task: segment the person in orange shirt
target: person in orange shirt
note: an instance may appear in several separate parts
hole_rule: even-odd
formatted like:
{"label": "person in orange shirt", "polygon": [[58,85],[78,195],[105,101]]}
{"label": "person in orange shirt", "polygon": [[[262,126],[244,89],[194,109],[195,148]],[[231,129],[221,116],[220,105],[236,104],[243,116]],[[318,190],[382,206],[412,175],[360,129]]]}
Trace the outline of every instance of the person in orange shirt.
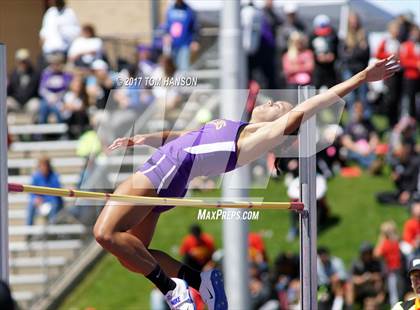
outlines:
{"label": "person in orange shirt", "polygon": [[409,112],[412,117],[416,119],[420,116],[420,111],[416,111],[416,95],[420,93],[420,29],[418,25],[414,25],[411,30],[409,39],[401,45],[399,54],[402,68],[404,69],[404,80],[403,84],[404,90],[404,94],[406,94],[409,100]]}
{"label": "person in orange shirt", "polygon": [[374,251],[374,255],[377,257],[382,257],[386,267],[386,280],[388,285],[389,301],[391,305],[395,304],[401,296],[401,289],[403,282],[400,271],[402,266],[401,254],[399,246],[399,237],[396,226],[395,221],[388,221],[381,224],[379,239]]}
{"label": "person in orange shirt", "polygon": [[184,238],[181,244],[180,250],[180,254],[183,258],[184,263],[193,268],[197,270],[202,270],[205,264],[209,262],[215,250],[214,238],[209,234],[202,232],[201,227],[195,224],[190,227],[189,234]]}
{"label": "person in orange shirt", "polygon": [[411,251],[414,252],[418,247],[419,249],[420,241],[420,200],[418,196],[413,202],[411,207],[411,211],[412,217],[406,221],[404,225],[403,236],[403,240],[412,246],[413,250]]}
{"label": "person in orange shirt", "polygon": [[416,257],[410,262],[410,266],[408,274],[409,276],[415,297],[415,298],[406,301],[402,301],[395,304],[392,310],[420,310],[420,257]]}

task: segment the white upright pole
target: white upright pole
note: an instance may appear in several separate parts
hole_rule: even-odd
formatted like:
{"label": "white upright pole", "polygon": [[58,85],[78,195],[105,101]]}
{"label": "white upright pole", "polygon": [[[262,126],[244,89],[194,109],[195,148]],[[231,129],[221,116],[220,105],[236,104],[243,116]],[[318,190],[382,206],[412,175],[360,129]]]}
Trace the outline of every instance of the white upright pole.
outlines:
{"label": "white upright pole", "polygon": [[[301,310],[317,310],[317,217],[316,194],[316,117],[314,116],[301,125],[299,136],[299,170],[300,190],[301,200],[304,204],[304,210],[300,216],[300,284],[301,290],[300,294]],[[315,94],[315,89],[308,87],[299,88],[299,104]]]}
{"label": "white upright pole", "polygon": [[0,244],[0,249],[1,253],[0,258],[0,278],[8,284],[9,277],[9,265],[8,258],[9,254],[8,241],[8,194],[7,181],[8,174],[7,169],[7,121],[6,98],[6,46],[2,43],[0,43]]}
{"label": "white upright pole", "polygon": [[[244,110],[244,102],[240,95],[240,90],[246,89],[246,72],[245,68],[246,64],[242,46],[240,22],[240,0],[230,0],[228,1],[223,1],[223,7],[221,20],[219,49],[221,57],[221,111],[222,117],[228,119],[240,120]],[[248,222],[239,220],[223,220],[224,267],[225,285],[229,305],[229,309],[236,309],[245,310],[250,309],[250,303],[248,283],[248,255],[247,251],[248,245],[247,239],[248,231]],[[237,170],[225,176],[223,184],[223,196],[227,199],[234,197],[247,197],[250,182],[249,169],[245,167]],[[235,209],[235,211],[242,213],[242,210]]]}

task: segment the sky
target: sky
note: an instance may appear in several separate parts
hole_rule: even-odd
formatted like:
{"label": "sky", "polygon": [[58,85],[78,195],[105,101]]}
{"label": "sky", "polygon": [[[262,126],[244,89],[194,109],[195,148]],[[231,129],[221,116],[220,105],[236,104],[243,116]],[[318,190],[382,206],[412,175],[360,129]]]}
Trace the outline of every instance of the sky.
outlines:
{"label": "sky", "polygon": [[416,20],[419,25],[420,23],[420,0],[367,0],[381,7],[394,14],[403,13],[408,10],[411,10],[415,15]]}

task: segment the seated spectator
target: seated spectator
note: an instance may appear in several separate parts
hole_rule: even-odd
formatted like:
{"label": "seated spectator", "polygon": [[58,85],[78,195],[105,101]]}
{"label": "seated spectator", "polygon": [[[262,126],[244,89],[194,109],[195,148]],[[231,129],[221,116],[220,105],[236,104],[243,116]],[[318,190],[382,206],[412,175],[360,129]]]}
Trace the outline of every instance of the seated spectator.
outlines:
{"label": "seated spectator", "polygon": [[137,48],[137,64],[139,72],[140,75],[146,77],[150,77],[155,69],[156,65],[157,64],[152,61],[152,48],[149,46],[145,44],[140,44]]}
{"label": "seated spectator", "polygon": [[251,309],[259,309],[271,300],[275,298],[272,290],[267,272],[260,270],[258,264],[254,263],[251,263],[249,269],[250,280],[249,281],[249,285],[251,304]]}
{"label": "seated spectator", "polygon": [[289,305],[297,301],[299,297],[299,268],[300,264],[299,260],[299,256],[291,253],[281,253],[275,258],[274,265],[273,276],[276,294],[279,301],[281,309],[288,309]]}
{"label": "seated spectator", "polygon": [[264,241],[262,237],[259,233],[252,232],[248,232],[248,247],[249,261],[253,263],[257,264],[260,270],[264,271],[268,270],[268,258],[266,252]]}
{"label": "seated spectator", "polygon": [[69,138],[76,139],[88,128],[89,124],[89,118],[87,114],[87,109],[89,104],[86,89],[86,82],[84,78],[80,75],[75,75],[71,81],[69,90],[65,94],[63,100],[62,112],[61,112],[63,119],[69,126],[68,133]]}
{"label": "seated spectator", "polygon": [[[55,220],[58,213],[63,207],[62,197],[46,195],[30,194],[30,198],[26,223],[28,225],[33,225],[36,214],[38,213],[44,216],[48,217],[48,222],[52,224]],[[37,169],[32,176],[31,185],[57,188],[61,187],[58,174],[52,168],[49,157],[43,156],[38,161]]]}
{"label": "seated spectator", "polygon": [[91,68],[93,74],[87,78],[87,89],[86,89],[90,99],[90,102],[93,102],[97,109],[102,110],[106,108],[108,110],[112,110],[116,108],[115,102],[113,102],[111,97],[109,96],[111,92],[117,85],[117,77],[115,73],[109,71],[109,66],[104,60],[98,59],[92,63]]}
{"label": "seated spectator", "polygon": [[417,198],[412,202],[411,207],[411,218],[407,220],[404,224],[403,233],[403,237],[405,254],[410,258],[411,257],[419,254],[420,246],[420,198],[415,197]]}
{"label": "seated spectator", "polygon": [[39,93],[41,97],[41,101],[39,115],[39,123],[43,124],[48,123],[49,114],[54,114],[57,122],[61,123],[63,119],[61,112],[64,94],[68,90],[72,77],[71,75],[63,70],[64,60],[64,55],[60,54],[50,54],[47,58],[49,65],[46,69],[44,69],[41,75],[41,80],[39,89]]}
{"label": "seated spectator", "polygon": [[[176,108],[180,104],[182,98],[179,89],[175,86],[166,86],[163,85],[159,86],[155,86],[153,89],[153,94],[156,99],[156,103],[164,110],[172,110]],[[171,57],[163,55],[159,59],[159,64],[154,71],[151,77],[156,81],[160,79],[169,79],[175,77],[176,73],[176,68],[174,63]]]}
{"label": "seated spectator", "polygon": [[342,141],[343,146],[348,150],[347,159],[356,161],[361,166],[366,169],[373,169],[376,156],[375,152],[379,139],[374,127],[370,119],[365,119],[363,106],[361,102],[356,102],[354,105],[354,119],[352,119],[346,127]]}
{"label": "seated spectator", "polygon": [[197,270],[202,270],[205,265],[211,260],[213,252],[215,251],[215,247],[214,240],[212,236],[206,233],[202,232],[200,225],[191,225],[189,234],[183,239],[180,248],[180,255],[183,256],[183,260],[185,264]]}
{"label": "seated spectator", "polygon": [[355,302],[361,304],[364,309],[376,309],[383,304],[385,297],[383,275],[383,268],[381,262],[373,257],[373,252],[374,248],[371,244],[363,243],[360,249],[360,255],[359,259],[353,262],[351,269],[351,282],[349,303]]}
{"label": "seated spectator", "polygon": [[329,249],[323,247],[319,247],[318,250],[317,266],[319,299],[319,309],[342,309],[345,299],[347,276],[343,261],[340,258],[330,255]]}
{"label": "seated spectator", "polygon": [[420,160],[420,155],[416,152],[414,143],[410,142],[404,142],[402,146],[395,151],[395,155],[396,161],[393,165],[392,170],[391,177],[395,184],[396,190],[391,192],[382,192],[377,194],[377,198],[380,203],[407,205],[415,195],[419,188]]}
{"label": "seated spectator", "polygon": [[90,68],[92,63],[97,59],[101,59],[103,56],[103,44],[102,40],[96,36],[94,26],[89,24],[82,25],[81,36],[75,39],[71,45],[68,52],[68,60],[72,63],[77,67],[86,68],[86,69]]}
{"label": "seated spectator", "polygon": [[7,87],[7,107],[9,111],[18,111],[22,110],[32,115],[30,116],[35,116],[39,108],[38,86],[39,84],[39,74],[34,68],[30,60],[30,55],[28,49],[18,49],[15,54],[16,66],[11,73]]}
{"label": "seated spectator", "polygon": [[399,237],[397,231],[395,221],[388,221],[383,223],[382,224],[378,242],[374,250],[374,254],[376,257],[383,258],[386,269],[386,277],[389,300],[390,305],[394,304],[401,298],[402,294],[403,281],[401,274],[403,264],[399,244]]}
{"label": "seated spectator", "polygon": [[406,116],[401,118],[397,124],[395,125],[390,134],[388,145],[388,153],[387,158],[390,164],[394,166],[398,163],[398,158],[395,156],[402,147],[404,143],[408,143],[414,145],[416,144],[416,119]]}
{"label": "seated spectator", "polygon": [[287,52],[282,56],[283,69],[288,87],[294,88],[300,85],[306,85],[311,84],[312,80],[312,75],[314,68],[314,58],[313,54],[311,50],[307,48],[307,40],[306,36],[302,33],[298,32],[294,32],[289,36],[288,48]]}

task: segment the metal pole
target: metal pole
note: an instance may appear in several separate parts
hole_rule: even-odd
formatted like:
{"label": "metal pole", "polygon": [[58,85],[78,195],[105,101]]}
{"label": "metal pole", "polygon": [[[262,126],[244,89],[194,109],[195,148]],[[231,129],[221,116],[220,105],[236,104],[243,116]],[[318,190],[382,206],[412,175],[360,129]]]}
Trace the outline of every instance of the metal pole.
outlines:
{"label": "metal pole", "polygon": [[151,8],[151,42],[153,42],[154,34],[158,27],[160,22],[160,0],[154,0],[150,2]]}
{"label": "metal pole", "polygon": [[7,121],[6,98],[6,46],[2,43],[0,43],[0,249],[1,253],[0,258],[0,278],[7,283],[9,279],[9,265],[8,258],[9,254],[8,241],[8,194],[7,179],[8,175],[7,166]]}
{"label": "metal pole", "polygon": [[[304,210],[300,216],[300,301],[302,310],[317,310],[317,217],[316,194],[316,117],[314,116],[301,125],[299,136],[299,168],[300,190],[301,200],[304,204]],[[299,104],[315,94],[315,89],[309,87],[299,88]]]}
{"label": "metal pole", "polygon": [[[223,118],[240,120],[244,110],[244,102],[241,102],[240,90],[246,88],[245,56],[243,52],[242,45],[240,25],[240,0],[232,0],[230,1],[223,1],[223,7],[221,20],[219,49],[221,57],[221,84],[223,88],[221,91],[221,113]],[[224,266],[225,286],[229,305],[229,309],[238,309],[245,310],[250,309],[248,266],[248,255],[247,251],[248,245],[247,239],[248,231],[248,222],[239,220],[224,220],[223,224]],[[223,197],[227,198],[240,197],[247,197],[250,182],[249,169],[244,167],[226,175],[223,182]],[[234,210],[243,213],[239,209]]]}

